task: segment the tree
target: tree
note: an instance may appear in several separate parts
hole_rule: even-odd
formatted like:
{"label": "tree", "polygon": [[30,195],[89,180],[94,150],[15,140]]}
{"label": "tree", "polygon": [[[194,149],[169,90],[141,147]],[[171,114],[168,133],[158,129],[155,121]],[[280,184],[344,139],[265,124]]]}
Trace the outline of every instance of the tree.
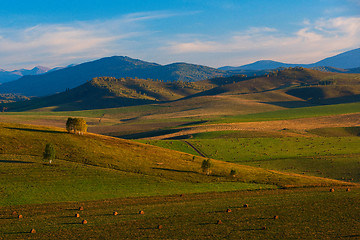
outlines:
{"label": "tree", "polygon": [[208,176],[211,172],[210,168],[212,167],[212,163],[210,159],[207,159],[203,160],[201,167],[204,173],[205,172]]}
{"label": "tree", "polygon": [[49,160],[50,165],[55,158],[56,154],[56,152],[54,146],[52,143],[48,143],[47,145],[46,143],[45,149],[43,155],[43,159],[45,160]]}
{"label": "tree", "polygon": [[78,134],[82,134],[87,131],[87,127],[86,120],[82,118],[73,118],[69,117],[66,123],[66,128],[69,133],[74,132],[72,133]]}
{"label": "tree", "polygon": [[70,132],[74,131],[74,118],[69,117],[67,120],[66,124],[66,128],[69,133],[72,133]]}

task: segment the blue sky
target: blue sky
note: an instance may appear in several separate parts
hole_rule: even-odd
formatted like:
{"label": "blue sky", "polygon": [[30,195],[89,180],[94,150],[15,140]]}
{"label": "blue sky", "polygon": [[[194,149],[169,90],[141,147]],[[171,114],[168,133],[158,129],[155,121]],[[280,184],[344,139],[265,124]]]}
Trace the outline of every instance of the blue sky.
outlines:
{"label": "blue sky", "polygon": [[311,63],[342,52],[360,47],[360,0],[299,0],[295,1],[285,0],[173,0],[169,1],[143,0],[122,1],[94,0],[60,0],[56,1],[32,0],[0,0],[0,68],[8,70],[22,68],[31,68],[38,65],[53,67],[79,63],[108,56],[119,55],[165,64],[175,62],[186,62],[217,67],[228,65],[237,66],[264,59],[295,63]]}

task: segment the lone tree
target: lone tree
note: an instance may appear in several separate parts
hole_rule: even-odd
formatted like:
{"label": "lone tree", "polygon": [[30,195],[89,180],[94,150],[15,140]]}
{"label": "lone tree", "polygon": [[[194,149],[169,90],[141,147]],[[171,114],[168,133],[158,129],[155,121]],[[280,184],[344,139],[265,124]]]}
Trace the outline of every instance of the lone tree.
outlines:
{"label": "lone tree", "polygon": [[204,173],[205,172],[208,176],[211,172],[210,168],[212,167],[212,163],[210,159],[207,159],[203,160],[201,167]]}
{"label": "lone tree", "polygon": [[45,160],[49,160],[50,165],[55,158],[56,154],[56,152],[54,146],[52,143],[48,143],[47,145],[46,143],[45,149],[43,153],[43,159]]}
{"label": "lone tree", "polygon": [[82,134],[87,131],[87,125],[85,119],[81,118],[73,118],[69,117],[66,123],[66,128],[69,133],[74,132],[72,133],[79,134],[83,135]]}

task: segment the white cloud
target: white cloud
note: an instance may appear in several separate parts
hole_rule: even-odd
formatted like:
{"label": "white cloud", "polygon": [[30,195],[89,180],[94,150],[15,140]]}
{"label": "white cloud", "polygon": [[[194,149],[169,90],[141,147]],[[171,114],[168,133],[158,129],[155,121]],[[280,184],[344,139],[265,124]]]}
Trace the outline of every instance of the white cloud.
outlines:
{"label": "white cloud", "polygon": [[21,67],[26,67],[30,68],[36,65],[43,65],[51,67],[84,61],[117,54],[125,55],[132,52],[132,49],[136,49],[136,41],[142,37],[153,33],[143,27],[145,21],[172,17],[183,13],[173,13],[164,11],[162,12],[143,12],[130,14],[114,19],[106,20],[102,21],[98,20],[85,22],[75,22],[63,24],[42,24],[21,29],[0,29],[0,66],[7,69],[13,69]]}
{"label": "white cloud", "polygon": [[[346,49],[351,49],[359,47],[360,31],[360,17],[339,17],[331,19],[320,19],[314,22],[307,20],[303,21],[303,27],[291,33],[283,33],[276,29],[264,27],[262,28],[249,28],[244,34],[236,33],[224,38],[209,41],[200,39],[190,40],[183,42],[170,42],[163,49],[172,54],[184,55],[197,53],[200,54],[218,54],[216,61],[208,59],[207,64],[215,66],[230,64],[242,64],[249,63],[250,59],[270,59],[298,63],[308,63],[317,61]],[[253,56],[250,57],[249,50],[253,51]],[[227,61],[225,54],[230,54]],[[218,63],[221,58],[224,62]]]}

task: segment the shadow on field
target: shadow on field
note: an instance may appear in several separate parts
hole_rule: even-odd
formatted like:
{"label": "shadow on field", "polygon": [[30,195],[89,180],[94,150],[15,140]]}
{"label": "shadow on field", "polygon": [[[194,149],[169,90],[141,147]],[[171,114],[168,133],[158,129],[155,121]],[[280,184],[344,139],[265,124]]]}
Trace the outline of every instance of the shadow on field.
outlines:
{"label": "shadow on field", "polygon": [[194,171],[182,170],[171,169],[165,168],[151,168],[154,169],[159,170],[170,171],[174,172],[187,173],[198,173]]}
{"label": "shadow on field", "polygon": [[124,135],[114,135],[112,136],[117,137],[125,139],[137,139],[144,138],[155,137],[163,135],[175,133],[185,129],[159,129],[157,130],[150,131]]}
{"label": "shadow on field", "polygon": [[21,161],[15,160],[0,160],[0,163],[13,163],[28,164],[33,164],[34,162]]}
{"label": "shadow on field", "polygon": [[44,130],[34,129],[24,128],[8,127],[4,127],[11,130],[19,130],[24,131],[35,132],[50,133],[61,133],[66,134],[68,133],[60,131],[48,130]]}
{"label": "shadow on field", "polygon": [[356,235],[351,235],[345,236],[341,236],[338,238],[356,238],[356,239],[360,238],[360,234]]}

